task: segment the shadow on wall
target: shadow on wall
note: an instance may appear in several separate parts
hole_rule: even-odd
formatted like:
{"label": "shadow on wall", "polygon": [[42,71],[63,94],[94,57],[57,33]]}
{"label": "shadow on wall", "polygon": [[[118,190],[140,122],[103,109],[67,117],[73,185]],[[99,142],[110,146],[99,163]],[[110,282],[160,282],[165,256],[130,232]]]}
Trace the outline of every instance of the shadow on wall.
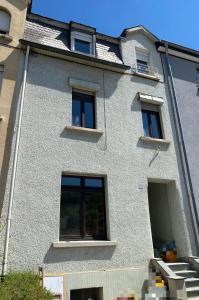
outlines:
{"label": "shadow on wall", "polygon": [[7,0],[9,3],[18,9],[22,11],[23,10],[27,7],[27,4],[25,4],[25,1],[15,0]]}
{"label": "shadow on wall", "polygon": [[94,133],[90,134],[89,132],[82,132],[80,133],[72,131],[72,130],[65,129],[61,132],[60,137],[63,138],[70,139],[76,141],[82,141],[92,143],[97,143],[102,136],[103,135],[93,134]]}
{"label": "shadow on wall", "polygon": [[79,261],[100,260],[110,260],[112,257],[115,250],[115,246],[107,248],[108,247],[92,248],[88,247],[82,248],[70,248],[64,249],[66,248],[60,249],[56,249],[51,246],[46,254],[44,258],[44,263],[47,264],[59,263],[64,262]]}
{"label": "shadow on wall", "polygon": [[[28,75],[27,82],[32,85],[44,87],[49,89],[48,94],[52,90],[56,90],[64,93],[71,93],[71,88],[69,85],[68,81],[70,77],[90,82],[94,82],[99,83],[101,87],[98,93],[99,98],[105,96],[106,100],[112,95],[117,88],[118,82],[124,74],[115,73],[98,69],[95,67],[85,65],[57,58],[44,56],[44,55],[31,52],[29,60],[29,75],[31,72],[31,77]],[[67,94],[66,95],[67,100]]]}
{"label": "shadow on wall", "polygon": [[[5,145],[2,164],[2,171],[0,175],[0,214],[2,209],[5,192],[7,178],[8,172],[9,162],[11,151],[11,147],[13,134],[13,130],[16,117],[17,104],[19,91],[19,84],[21,77],[21,70],[18,69],[18,66],[22,66],[23,65],[21,61],[21,59],[19,55],[20,54],[19,50],[14,50],[7,58],[5,61],[1,62],[0,63],[6,66],[6,69],[4,75],[4,80],[7,80],[11,80],[15,82],[17,77],[18,78],[17,82],[15,85],[14,92],[12,98],[7,100],[10,101],[11,105],[10,110],[10,115],[8,120],[8,124],[4,123],[5,121],[1,121],[0,126],[4,130],[6,130],[6,125],[7,127],[7,132],[5,132],[6,136]],[[8,96],[7,95],[2,93],[2,97],[5,95],[6,98]],[[14,63],[18,60],[18,64]],[[3,80],[3,84],[6,84],[5,83]]]}

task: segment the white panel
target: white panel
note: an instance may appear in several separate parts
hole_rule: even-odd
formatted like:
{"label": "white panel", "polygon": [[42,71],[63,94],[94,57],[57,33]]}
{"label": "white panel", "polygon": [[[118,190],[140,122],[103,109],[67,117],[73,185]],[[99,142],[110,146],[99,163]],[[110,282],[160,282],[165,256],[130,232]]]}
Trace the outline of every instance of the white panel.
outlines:
{"label": "white panel", "polygon": [[47,277],[44,277],[44,287],[52,292],[53,294],[58,295],[62,295],[62,299],[65,299],[63,298],[64,296],[64,277],[62,276],[49,277],[51,276]]}
{"label": "white panel", "polygon": [[163,98],[159,97],[151,96],[152,95],[142,94],[140,92],[139,96],[139,100],[143,102],[154,104],[158,105],[162,105],[164,102]]}
{"label": "white panel", "polygon": [[136,48],[136,57],[139,61],[140,60],[144,61],[149,62],[149,56],[148,52],[147,52],[143,50],[144,51],[138,50]]}
{"label": "white panel", "polygon": [[10,26],[10,16],[7,12],[0,10],[0,31],[5,31],[7,33],[9,32]]}

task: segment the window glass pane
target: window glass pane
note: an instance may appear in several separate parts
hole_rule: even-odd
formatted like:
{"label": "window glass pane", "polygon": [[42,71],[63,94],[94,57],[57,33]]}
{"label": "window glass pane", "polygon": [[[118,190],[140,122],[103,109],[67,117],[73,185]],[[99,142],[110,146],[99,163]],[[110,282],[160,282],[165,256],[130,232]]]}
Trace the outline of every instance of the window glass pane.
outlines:
{"label": "window glass pane", "polygon": [[0,10],[0,33],[3,33],[4,34],[9,32],[10,24],[10,16],[7,12]]}
{"label": "window glass pane", "polygon": [[75,51],[81,52],[83,53],[90,54],[90,44],[89,42],[77,39],[75,39]]}
{"label": "window glass pane", "polygon": [[142,111],[142,118],[143,122],[144,136],[150,136],[149,129],[148,119],[147,112],[146,111]]}
{"label": "window glass pane", "polygon": [[94,178],[87,178],[89,179],[85,179],[85,186],[90,187],[102,187],[103,185],[103,180],[99,178],[100,179]]}
{"label": "window glass pane", "polygon": [[151,120],[151,131],[152,137],[161,139],[162,138],[161,129],[160,131],[159,115],[156,113],[151,112],[151,116],[150,114]]}
{"label": "window glass pane", "polygon": [[196,72],[196,81],[198,85],[199,83],[199,69],[197,69]]}
{"label": "window glass pane", "polygon": [[75,126],[81,126],[81,102],[78,100],[73,99],[72,102],[72,125]]}
{"label": "window glass pane", "polygon": [[64,236],[68,236],[73,237],[82,235],[81,234],[81,208],[81,193],[79,192],[62,191],[61,196],[60,218],[60,239],[62,240]]}
{"label": "window glass pane", "polygon": [[86,230],[85,234],[86,236],[96,240],[101,239],[106,239],[105,228],[105,224],[104,197],[103,193],[99,192],[94,192],[90,193],[86,193],[85,196],[85,210],[86,210],[85,214],[86,214],[85,218],[86,226]]}
{"label": "window glass pane", "polygon": [[68,177],[62,176],[61,184],[67,186],[80,186],[81,181],[80,178],[81,177]]}
{"label": "window glass pane", "polygon": [[138,71],[146,73],[148,72],[148,62],[139,60],[137,60],[137,67]]}
{"label": "window glass pane", "polygon": [[75,290],[71,290],[70,297],[71,300],[97,300],[101,299],[99,297],[99,289],[97,288],[90,288],[88,289],[83,289]]}
{"label": "window glass pane", "polygon": [[94,128],[94,121],[93,106],[94,105],[93,102],[84,102],[84,127],[89,128]]}

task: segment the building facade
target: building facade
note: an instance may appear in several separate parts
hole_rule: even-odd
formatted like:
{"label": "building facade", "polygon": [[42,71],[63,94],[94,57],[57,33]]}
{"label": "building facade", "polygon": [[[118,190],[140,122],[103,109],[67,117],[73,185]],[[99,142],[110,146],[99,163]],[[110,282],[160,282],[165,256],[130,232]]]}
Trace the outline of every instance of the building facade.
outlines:
{"label": "building facade", "polygon": [[0,209],[1,211],[3,202],[9,162],[11,149],[11,145],[16,108],[17,92],[17,81],[20,64],[20,57],[21,53],[19,40],[23,35],[27,9],[29,1],[18,0],[14,1],[8,0],[1,0],[0,3]]}
{"label": "building facade", "polygon": [[[23,101],[23,117],[20,126],[20,136],[12,202],[12,219],[9,235],[9,242],[6,262],[7,270],[37,269],[40,265],[44,270],[46,286],[50,285],[50,281],[55,276],[63,288],[63,299],[77,300],[84,294],[86,298],[112,300],[122,295],[127,296],[134,292],[138,295],[144,290],[144,283],[149,275],[149,262],[152,257],[160,255],[160,247],[174,243],[179,257],[195,255],[194,234],[191,222],[191,216],[181,167],[178,163],[179,155],[176,143],[176,134],[170,114],[169,96],[165,84],[160,54],[156,49],[157,38],[141,26],[124,30],[119,38],[110,37],[96,32],[95,28],[73,22],[67,24],[30,14],[26,20],[24,37],[21,41],[24,49],[28,49],[26,86]],[[3,213],[6,215],[10,199],[10,178],[7,184]]]}

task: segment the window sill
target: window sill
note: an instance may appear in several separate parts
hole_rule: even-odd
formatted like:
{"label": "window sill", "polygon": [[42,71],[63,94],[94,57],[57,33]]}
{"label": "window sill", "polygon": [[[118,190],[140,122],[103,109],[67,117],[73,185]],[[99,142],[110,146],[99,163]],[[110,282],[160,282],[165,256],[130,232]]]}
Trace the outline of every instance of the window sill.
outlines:
{"label": "window sill", "polygon": [[160,78],[158,76],[146,74],[141,72],[135,71],[132,73],[137,76],[143,77],[149,79],[157,81],[160,81]]}
{"label": "window sill", "polygon": [[0,34],[0,39],[7,41],[7,42],[11,42],[13,39],[13,37],[12,37],[7,34]]}
{"label": "window sill", "polygon": [[117,246],[117,241],[67,241],[69,242],[61,241],[57,242],[53,242],[52,244],[53,248],[74,248],[91,247],[110,247]]}
{"label": "window sill", "polygon": [[70,130],[75,132],[90,133],[101,135],[103,134],[103,131],[99,129],[94,129],[81,127],[75,126],[68,126],[68,124],[65,128],[66,130]]}
{"label": "window sill", "polygon": [[169,145],[170,143],[170,141],[163,139],[159,139],[145,136],[141,136],[140,139],[141,141],[153,143]]}

